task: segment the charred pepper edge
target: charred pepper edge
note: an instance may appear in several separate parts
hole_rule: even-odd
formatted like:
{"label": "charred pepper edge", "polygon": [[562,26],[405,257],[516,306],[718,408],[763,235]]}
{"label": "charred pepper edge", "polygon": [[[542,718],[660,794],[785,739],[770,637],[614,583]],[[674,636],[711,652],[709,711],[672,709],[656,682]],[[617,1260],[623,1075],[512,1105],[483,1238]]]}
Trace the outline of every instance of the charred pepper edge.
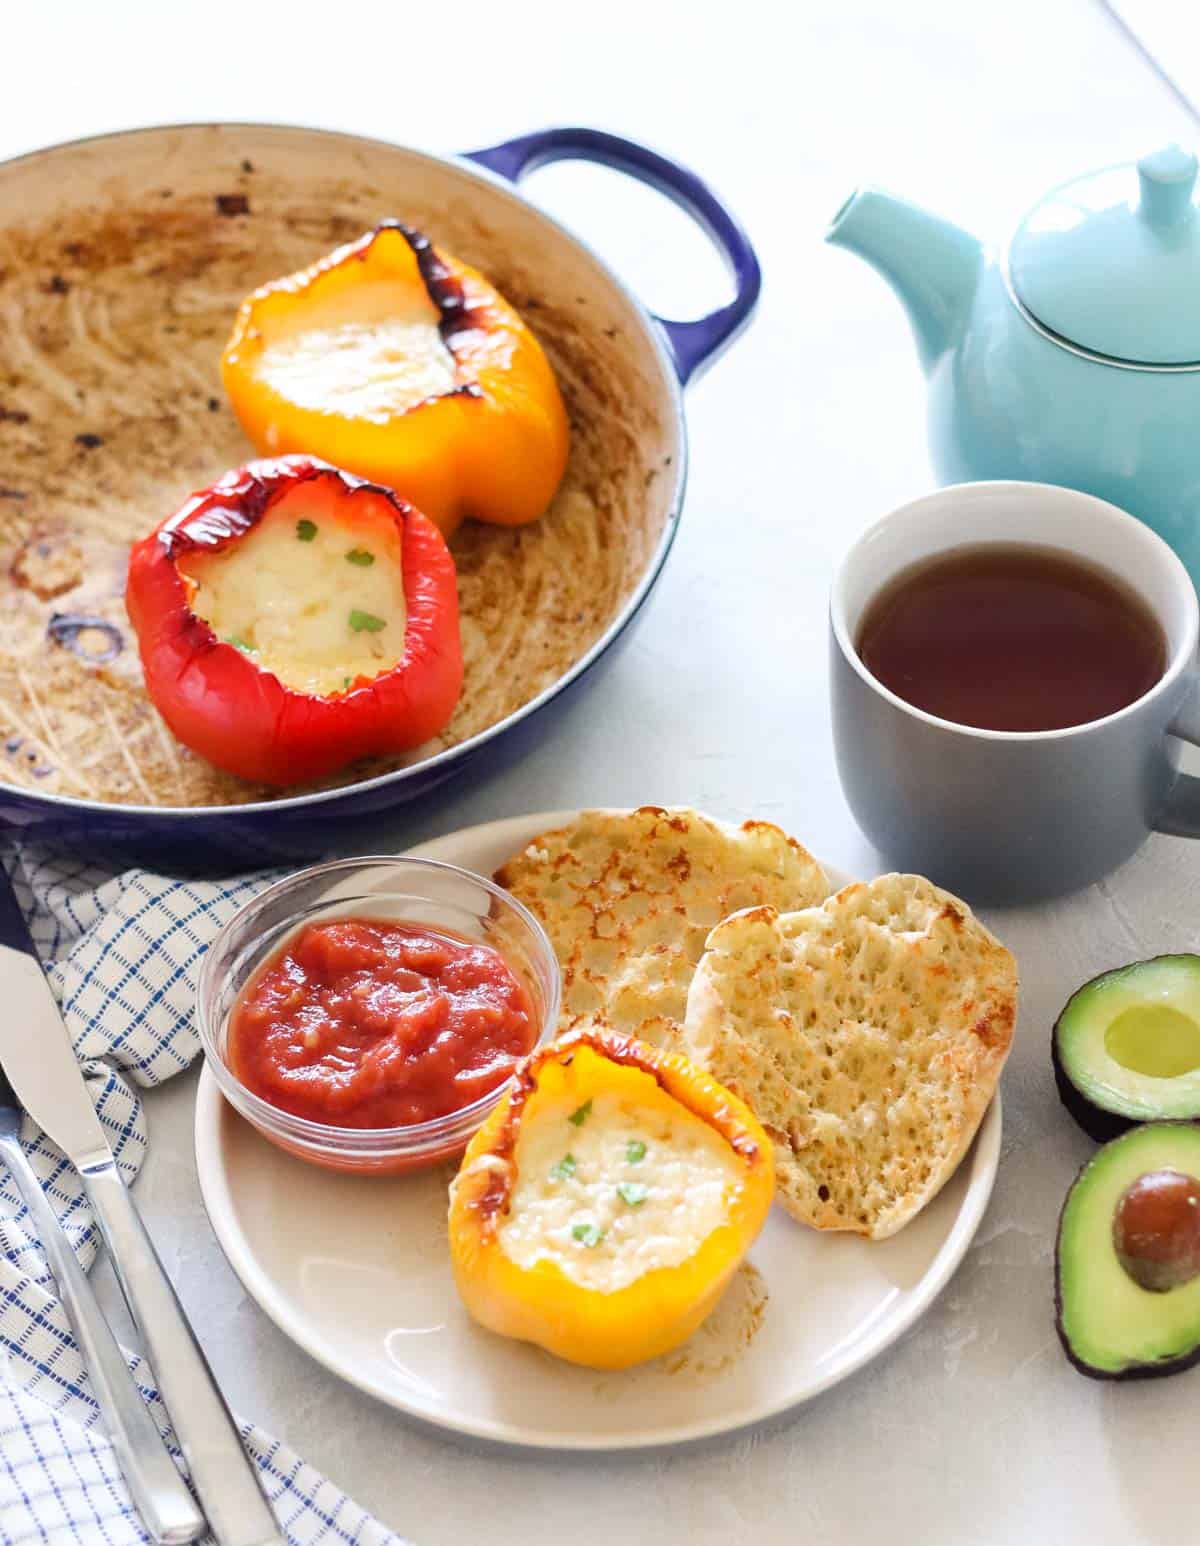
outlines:
{"label": "charred pepper edge", "polygon": [[302,484],[333,476],[341,482],[348,496],[363,494],[383,498],[401,517],[408,517],[416,508],[384,485],[357,476],[305,453],[270,459],[260,459],[226,474],[207,489],[193,493],[180,509],[159,527],[154,536],[172,561],[192,551],[216,552],[224,545],[247,535],[261,520],[275,500]]}
{"label": "charred pepper edge", "polygon": [[[181,592],[180,605],[186,616],[186,629],[195,636],[196,646],[240,650],[232,640],[220,639],[207,621],[190,608],[185,580],[178,572],[177,560],[191,552],[215,552],[247,535],[271,508],[273,503],[299,485],[335,476],[348,496],[365,495],[383,498],[399,517],[403,562],[407,562],[408,518],[422,515],[416,507],[385,485],[358,476],[303,452],[281,457],[255,460],[226,474],[208,489],[194,492],[181,508],[142,542],[157,542]],[[350,678],[339,692],[326,695],[305,694],[282,683],[280,688],[289,695],[331,700],[343,696],[353,682]],[[193,522],[208,523],[208,540],[199,541],[190,529]],[[406,645],[405,653],[391,670],[396,672],[406,665],[410,654]]]}
{"label": "charred pepper edge", "polygon": [[514,1179],[512,1160],[526,1103],[535,1091],[541,1071],[549,1063],[560,1062],[568,1067],[575,1049],[586,1046],[604,1059],[649,1074],[666,1094],[721,1135],[752,1173],[764,1161],[761,1145],[746,1131],[743,1120],[723,1096],[709,1107],[700,1096],[721,1088],[708,1072],[693,1066],[679,1068],[682,1059],[675,1054],[661,1053],[634,1037],[579,1027],[531,1053],[512,1074],[503,1120],[487,1153],[507,1163],[500,1167],[488,1166],[484,1188],[477,1195],[467,1198],[467,1206],[478,1214],[485,1232],[495,1233],[497,1216],[507,1211]]}
{"label": "charred pepper edge", "polygon": [[[420,744],[447,724],[461,690],[462,667],[454,561],[442,535],[418,508],[375,481],[353,475],[307,454],[254,461],[229,473],[209,489],[193,494],[179,511],[132,547],[125,600],[135,632],[150,694],[177,738],[220,768],[254,782],[287,785],[318,777],[358,759]],[[387,502],[402,537],[403,584],[409,604],[403,655],[393,667],[328,695],[300,693],[216,637],[212,627],[192,610],[175,555],[201,547],[209,552],[249,531],[285,481],[289,490],[316,479],[329,500],[366,492]],[[225,731],[246,709],[251,713],[250,733],[231,739]],[[370,700],[351,722],[344,716],[347,699]],[[179,689],[197,674],[204,692]]]}
{"label": "charred pepper edge", "polygon": [[[431,302],[439,314],[439,332],[444,344],[458,366],[459,362],[454,346],[457,338],[463,333],[487,329],[486,318],[479,316],[477,308],[468,302],[461,279],[452,272],[428,237],[416,228],[396,219],[387,219],[376,225],[365,241],[367,247],[385,230],[397,230],[404,238],[414,255],[421,278]],[[457,386],[453,395],[482,396],[482,389],[475,382],[464,382]]]}
{"label": "charred pepper edge", "polygon": [[[178,560],[190,552],[216,552],[248,535],[276,502],[299,486],[333,476],[341,482],[347,496],[383,497],[400,518],[400,539],[403,553],[408,517],[416,512],[413,505],[384,485],[357,476],[305,453],[256,461],[228,473],[207,490],[196,493],[154,534],[175,570],[184,594],[189,629],[194,630],[200,642],[254,656],[258,651],[217,635],[211,624],[192,609],[186,585],[176,568]],[[334,693],[307,693],[280,683],[288,695],[326,700],[343,697],[349,689],[350,680]],[[211,522],[212,540],[198,541],[190,529],[193,522]],[[408,658],[407,648],[391,671],[402,669]],[[255,668],[269,675],[275,675],[260,665]]]}
{"label": "charred pepper edge", "polygon": [[[464,368],[456,346],[464,335],[491,330],[485,308],[468,301],[462,280],[453,273],[430,239],[420,230],[396,218],[386,218],[353,241],[338,248],[302,272],[307,277],[303,286],[295,286],[286,281],[272,281],[252,293],[243,303],[234,331],[234,340],[244,331],[247,337],[255,303],[285,288],[299,298],[326,274],[351,261],[365,262],[377,238],[386,231],[399,233],[413,253],[424,290],[438,314],[438,332],[459,373]],[[482,399],[485,393],[475,380],[460,380],[449,391],[431,394],[404,410],[405,416],[431,404],[456,397]]]}
{"label": "charred pepper edge", "polygon": [[[238,419],[261,456],[279,455],[281,450],[317,452],[370,478],[398,488],[447,535],[468,517],[503,526],[525,525],[545,514],[561,485],[568,461],[571,432],[565,401],[546,351],[521,315],[483,274],[427,241],[424,234],[398,220],[386,220],[303,269],[267,282],[243,300],[221,356],[221,376]],[[268,318],[289,315],[302,330],[308,325],[303,314],[327,284],[340,294],[374,278],[397,280],[411,297],[425,295],[433,311],[428,320],[450,342],[448,385],[379,419],[303,406],[261,372]],[[497,460],[497,475],[489,467],[493,453]]]}

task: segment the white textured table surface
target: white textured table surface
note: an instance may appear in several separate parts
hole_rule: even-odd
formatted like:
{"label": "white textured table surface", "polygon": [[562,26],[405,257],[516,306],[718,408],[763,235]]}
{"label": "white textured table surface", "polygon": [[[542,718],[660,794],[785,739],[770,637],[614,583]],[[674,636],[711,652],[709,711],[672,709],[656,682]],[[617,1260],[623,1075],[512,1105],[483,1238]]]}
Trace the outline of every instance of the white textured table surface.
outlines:
{"label": "white textured table surface", "polygon": [[[450,151],[493,142],[536,125],[572,121],[612,128],[690,161],[729,198],[757,243],[767,276],[763,305],[753,329],[691,395],[692,478],[680,539],[634,642],[524,762],[460,785],[378,840],[402,843],[487,818],[553,806],[680,800],[732,818],[755,814],[781,822],[832,863],[860,873],[877,863],[852,825],[837,786],[826,714],[824,608],[835,554],[871,519],[928,486],[919,375],[899,307],[868,270],[819,241],[825,221],[859,179],[883,182],[997,236],[1037,191],[1073,172],[1136,154],[1195,128],[1093,0],[907,0],[550,3],[168,5],[112,0],[7,11],[0,154],[129,123],[226,117],[312,122]],[[1098,969],[1162,949],[1195,947],[1200,849],[1158,838],[1108,883],[1058,905],[991,917],[1022,963],[1023,1019],[1006,1082],[1006,1147],[993,1203],[966,1264],[922,1326],[873,1366],[769,1433],[645,1461],[535,1460],[469,1449],[412,1427],[334,1380],[290,1346],[243,1293],[219,1252],[200,1207],[191,1148],[192,1076],[150,1099],[152,1146],[138,1198],[232,1402],[273,1429],[418,1546],[666,1541],[725,1543],[922,1541],[925,1546],[1177,1542],[1195,1516],[1191,1431],[1200,1375],[1126,1388],[1085,1382],[1062,1359],[1051,1324],[1052,1239],[1063,1192],[1091,1147],[1058,1109],[1047,1058],[1048,1025],[1068,992]],[[536,176],[528,190],[578,227],[664,312],[699,312],[721,295],[720,270],[682,218],[603,173],[567,165]]]}

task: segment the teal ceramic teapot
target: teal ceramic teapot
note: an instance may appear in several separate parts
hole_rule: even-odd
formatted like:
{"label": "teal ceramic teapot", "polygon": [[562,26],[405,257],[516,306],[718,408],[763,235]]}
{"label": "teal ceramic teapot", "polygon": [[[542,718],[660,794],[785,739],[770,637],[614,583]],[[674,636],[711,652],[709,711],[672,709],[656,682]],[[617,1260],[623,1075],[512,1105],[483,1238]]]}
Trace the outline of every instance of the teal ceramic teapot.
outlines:
{"label": "teal ceramic teapot", "polygon": [[1024,479],[1065,485],[1097,495],[1141,517],[1177,550],[1200,589],[1200,216],[1195,197],[1197,158],[1175,146],[1056,187],[1031,209],[1004,250],[992,254],[967,232],[879,189],[857,191],[836,216],[827,239],[863,257],[891,284],[908,313],[929,385],[929,439],[935,471],[944,483],[986,479]]}

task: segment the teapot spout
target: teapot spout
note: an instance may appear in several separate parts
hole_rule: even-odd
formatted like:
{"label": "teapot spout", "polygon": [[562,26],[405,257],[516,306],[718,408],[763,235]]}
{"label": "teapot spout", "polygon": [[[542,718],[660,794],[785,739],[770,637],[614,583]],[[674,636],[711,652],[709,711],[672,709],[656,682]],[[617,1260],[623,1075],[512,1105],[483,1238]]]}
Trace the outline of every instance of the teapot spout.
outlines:
{"label": "teapot spout", "polygon": [[923,370],[930,372],[940,357],[957,342],[976,288],[982,257],[981,243],[966,231],[880,189],[866,188],[856,191],[838,211],[825,237],[828,241],[858,254],[892,286],[908,313]]}

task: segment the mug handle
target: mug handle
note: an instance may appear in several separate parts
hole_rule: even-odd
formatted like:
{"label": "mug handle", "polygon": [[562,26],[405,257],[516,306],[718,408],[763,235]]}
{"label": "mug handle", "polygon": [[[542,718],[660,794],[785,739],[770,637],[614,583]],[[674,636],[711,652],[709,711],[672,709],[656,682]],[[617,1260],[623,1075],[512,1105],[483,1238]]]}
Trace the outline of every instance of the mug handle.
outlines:
{"label": "mug handle", "polygon": [[[1152,823],[1154,830],[1171,835],[1195,838],[1200,837],[1200,776],[1179,773],[1163,807]],[[1167,733],[1195,746],[1200,746],[1200,672],[1195,666],[1190,670],[1188,689],[1177,713],[1168,726]]]}
{"label": "mug handle", "polygon": [[464,153],[463,157],[515,183],[536,168],[563,159],[579,159],[609,166],[657,189],[684,210],[700,225],[724,258],[736,284],[732,302],[699,319],[683,321],[652,315],[666,336],[679,381],[685,385],[697,378],[734,340],[750,320],[761,292],[761,269],[756,253],[736,217],[698,176],[685,167],[640,144],[611,133],[583,127],[566,126],[541,130],[486,148]]}

